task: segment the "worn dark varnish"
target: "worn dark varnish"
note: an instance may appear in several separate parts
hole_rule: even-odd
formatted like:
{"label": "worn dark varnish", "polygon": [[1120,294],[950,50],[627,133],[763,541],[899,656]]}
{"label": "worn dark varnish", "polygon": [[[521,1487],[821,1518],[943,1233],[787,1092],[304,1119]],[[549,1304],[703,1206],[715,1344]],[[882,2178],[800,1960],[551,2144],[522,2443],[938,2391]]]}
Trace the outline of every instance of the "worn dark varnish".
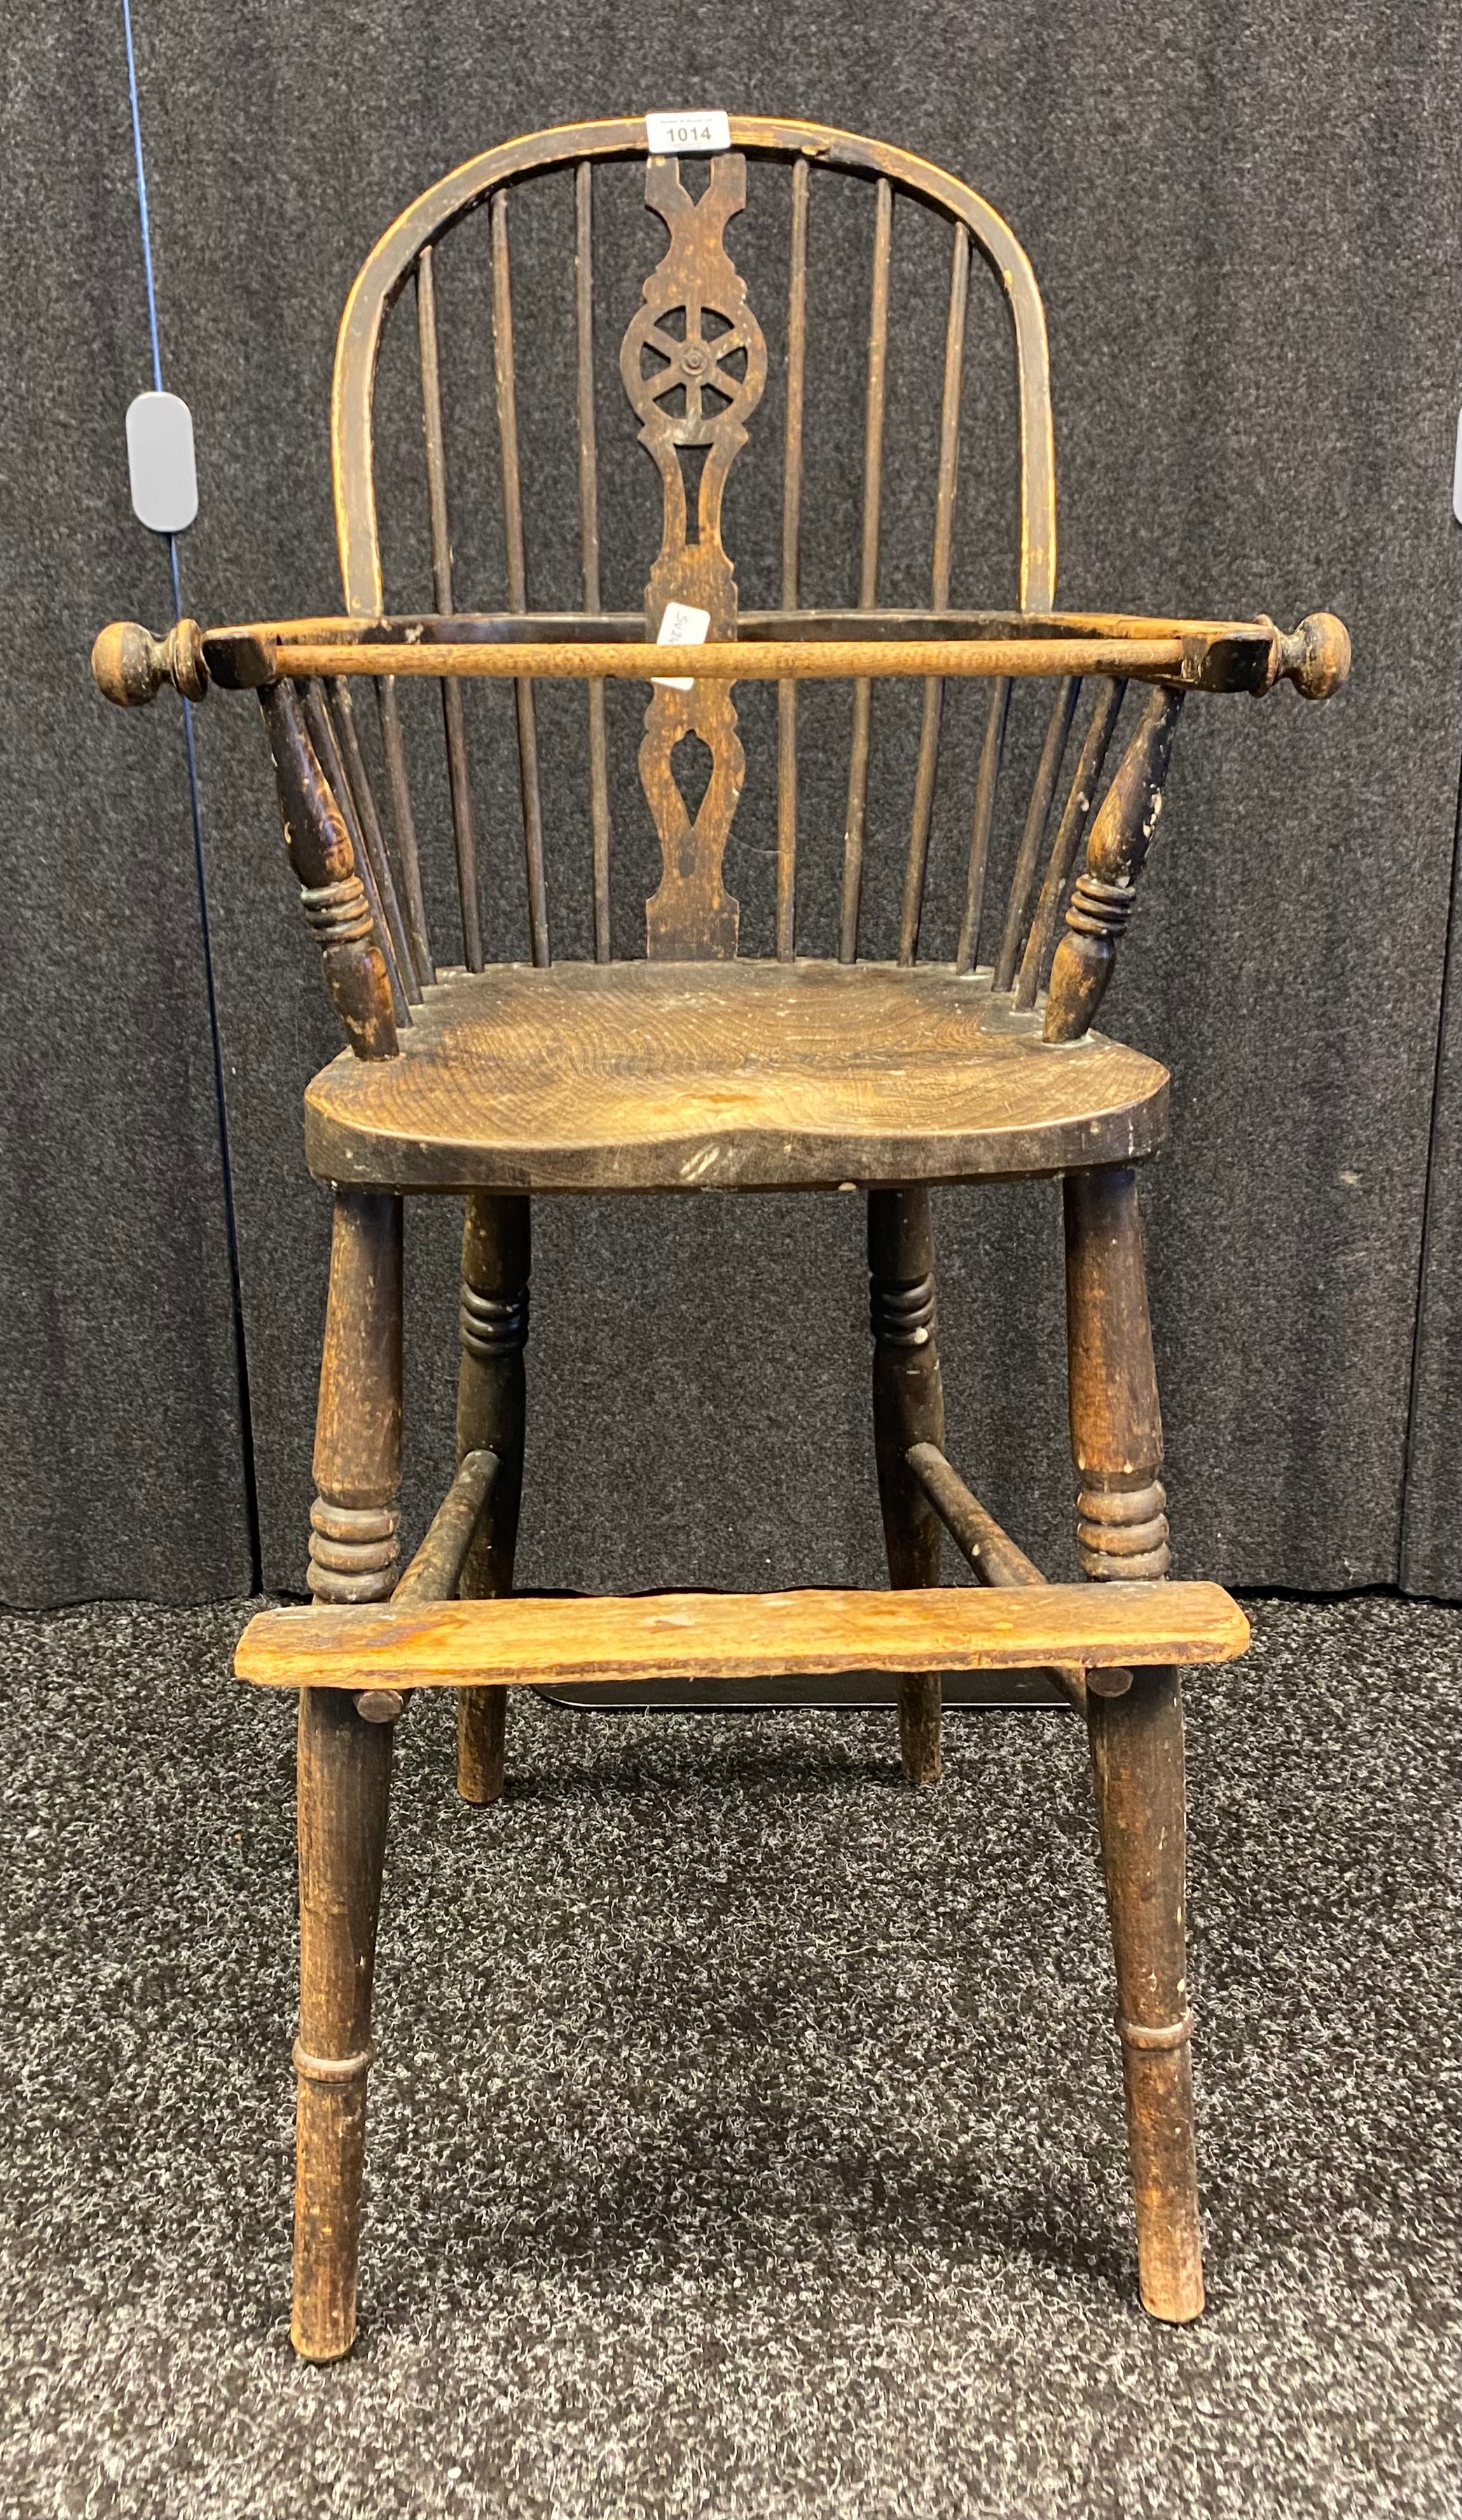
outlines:
{"label": "worn dark varnish", "polygon": [[[913,1188],[868,1193],[868,1246],[873,1362],[873,1415],[881,1506],[891,1581],[896,1590],[938,1583],[941,1522],[908,1466],[908,1450],[921,1442],[943,1448],[944,1408],[937,1349],[933,1233],[928,1190]],[[903,1770],[911,1785],[936,1784],[940,1772],[941,1685],[937,1674],[901,1675],[898,1686],[899,1735]]]}
{"label": "worn dark varnish", "polygon": [[[937,1444],[924,1440],[911,1445],[905,1457],[909,1473],[982,1584],[994,1589],[1046,1587],[1046,1578],[989,1513],[955,1471]],[[1087,1685],[1082,1671],[1054,1666],[1042,1673],[1065,1694],[1075,1711],[1086,1714]]]}
{"label": "worn dark varnish", "polygon": [[[1184,695],[1265,694],[1279,679],[1319,699],[1345,682],[1349,643],[1340,622],[1205,621],[1055,611],[1055,467],[1044,318],[1031,265],[1003,219],[967,185],[898,149],[801,121],[738,116],[705,185],[651,158],[644,191],[667,237],[655,270],[626,275],[618,375],[663,492],[661,537],[638,612],[606,612],[601,578],[593,273],[595,162],[644,153],[644,124],[627,116],[523,136],[453,170],[397,219],[365,261],[341,322],[332,442],[344,613],[222,627],[110,625],[92,655],[97,685],[117,703],[254,690],[268,729],[288,850],[348,1048],[309,1088],[308,1160],[337,1194],[308,1561],[315,1611],[267,1613],[239,1649],[251,1678],[299,1688],[300,2021],[294,2343],[322,2362],[352,2344],[371,1995],[393,1726],[413,1686],[458,1687],[458,1789],[483,1805],[503,1792],[505,1683],[599,1654],[693,1654],[772,1674],[796,1620],[798,1669],[838,1669],[876,1633],[897,1661],[903,1772],[918,1786],[938,1778],[940,1671],[977,1650],[966,1603],[983,1598],[986,1640],[1034,1642],[1088,1723],[1117,1970],[1143,2302],[1160,2318],[1190,2319],[1202,2307],[1184,1957],[1182,1727],[1175,1667],[1243,1649],[1243,1618],[1210,1587],[1169,1587],[1162,1453],[1134,1174],[1165,1130],[1165,1070],[1092,1030],[1154,834]],[[848,1187],[867,1192],[876,1463],[892,1591],[688,1606],[510,1602],[523,1480],[530,1196],[551,1192]],[[1055,1596],[944,1460],[929,1183],[1054,1175],[1064,1176],[1071,1407],[1079,1557],[1104,1608]],[[548,166],[571,166],[582,612],[534,613],[513,327],[511,186]],[[852,608],[815,612],[800,605],[811,261],[825,183],[846,175],[872,192],[859,572]],[[950,259],[928,610],[879,607],[894,222],[909,195],[943,216]],[[460,219],[484,210],[508,605],[498,613],[457,612],[449,471],[434,250]],[[399,1573],[403,1192],[465,1193],[456,1478],[404,1578]],[[969,282],[978,257],[997,276],[1012,317],[1020,422],[1018,610],[977,613],[950,603]],[[729,471],[754,440],[767,345],[726,240],[757,157],[792,162],[779,608],[744,612],[721,522]],[[387,618],[376,509],[373,390],[384,325],[398,300],[415,309],[433,610]],[[594,964],[552,965],[534,683],[573,675],[586,681]],[[799,684],[835,674],[850,685],[837,962],[797,962]],[[489,961],[463,683],[489,674],[514,682],[529,966]],[[901,674],[924,684],[894,964],[858,961],[878,684]],[[738,910],[721,874],[745,775],[733,688],[754,676],[778,684],[775,963],[738,962]],[[629,674],[651,682],[639,771],[662,864],[644,916],[647,961],[614,965],[605,682]],[[946,678],[988,679],[984,739],[968,794],[963,914],[953,965],[918,964]],[[429,934],[400,681],[438,682],[459,931],[440,961]],[[1050,726],[1028,796],[1001,797],[1012,686],[1034,675],[1052,682]],[[672,599],[709,614],[709,650],[648,649]],[[994,820],[1013,807],[1023,832],[1006,900],[988,899]],[[945,1527],[990,1594],[936,1591]],[[686,738],[709,750],[709,779],[693,815],[681,787]],[[388,1624],[405,1656],[348,1659],[373,1620]]]}
{"label": "worn dark varnish", "polygon": [[460,1581],[501,1466],[497,1455],[484,1448],[465,1453],[456,1476],[422,1542],[391,1596],[396,1605],[454,1598],[458,1593]]}
{"label": "worn dark varnish", "polygon": [[353,1053],[363,1060],[394,1058],[398,1047],[395,1002],[375,912],[367,897],[343,813],[318,759],[295,686],[281,682],[266,687],[260,695],[274,764],[286,844],[308,923],[321,949],[326,984]]}
{"label": "worn dark varnish", "polygon": [[[734,639],[737,613],[736,575],[721,539],[721,512],[728,476],[766,383],[765,340],[724,244],[724,226],[746,203],[746,159],[735,153],[713,158],[708,190],[693,202],[673,158],[649,161],[645,202],[665,221],[670,241],[663,259],[644,285],[643,301],[620,345],[620,371],[627,395],[641,422],[640,438],[661,471],[663,498],[662,541],[646,591],[646,630],[655,637],[668,604],[682,603],[708,613],[708,639]],[[720,867],[746,773],[731,687],[701,677],[685,692],[658,684],[646,713],[639,771],[662,849],[662,880],[646,906],[647,951],[652,959],[730,959],[737,950],[738,905],[723,889]],[[687,736],[695,736],[709,753],[709,779],[692,821],[675,775],[674,754]],[[694,490],[682,468],[681,452],[692,448],[705,454]],[[721,328],[712,334],[704,319],[713,311]]]}
{"label": "worn dark varnish", "polygon": [[427,994],[398,1058],[366,1063],[343,1053],[310,1082],[305,1106],[306,1158],[317,1178],[409,1191],[647,1192],[1011,1179],[1148,1155],[1165,1141],[1168,1075],[1160,1062],[1094,1032],[1058,1052],[1042,1049],[1040,1011],[1020,1013],[991,991],[987,969],[962,978],[943,967],[737,960],[730,962],[563,962],[542,972],[519,966],[458,978]]}
{"label": "worn dark varnish", "polygon": [[1115,1670],[1133,1662],[1166,1665],[1230,1661],[1247,1650],[1251,1630],[1243,1612],[1220,1587],[1201,1581],[1098,1587],[1077,1583],[849,1590],[833,1588],[747,1594],[679,1592],[616,1596],[535,1592],[486,1599],[451,1598],[260,1611],[241,1636],[235,1661],[240,1676],[273,1688],[325,1688],[358,1696],[388,1690],[398,1695],[490,1681],[495,1685],[566,1687],[637,1678],[693,1683],[758,1678],[772,1668],[801,1677],[857,1671],[910,1672],[1038,1669],[1047,1664]]}
{"label": "worn dark varnish", "polygon": [[1047,1042],[1059,1043],[1078,1040],[1090,1026],[1110,979],[1118,943],[1132,915],[1135,890],[1164,803],[1164,788],[1177,718],[1185,697],[1181,690],[1160,690],[1151,696],[1091,829],[1082,871],[1075,882],[1066,916],[1066,928],[1053,959],[1044,1029]]}
{"label": "worn dark varnish", "polygon": [[[328,1689],[300,1691],[297,1791],[300,1926],[300,2012],[295,2055],[297,2089],[293,2341],[308,2360],[334,2360],[348,2350],[355,2333],[356,2260],[375,1953],[392,1746],[392,1726]],[[387,1600],[394,1591],[399,1557],[397,1495],[401,1461],[401,1209],[399,1199],[380,1193],[341,1192],[336,1199],[324,1356],[317,1411],[309,1581],[316,1601],[332,1605]]]}
{"label": "worn dark varnish", "polygon": [[[525,1352],[527,1335],[531,1215],[527,1198],[475,1193],[468,1201],[463,1242],[457,1431],[459,1460],[488,1449],[498,1463],[487,1506],[463,1565],[460,1590],[464,1598],[485,1598],[511,1592],[522,1490],[525,1399]],[[504,1781],[506,1692],[497,1687],[458,1692],[458,1790],[469,1803],[487,1804],[501,1798]]]}
{"label": "worn dark varnish", "polygon": [[[1122,2049],[1142,2299],[1154,2316],[1177,2321],[1192,2318],[1203,2307],[1185,1949],[1185,1860],[1182,1711],[1178,1674],[1171,1668],[1137,1667],[1122,1694],[1111,1695],[1113,1673],[1088,1674],[1088,1728],[1118,1982],[1118,2024]],[[1160,1411],[1150,1330],[1135,1173],[1118,1168],[1066,1177],[1065,1190],[1071,1441],[1078,1481],[1078,1544],[1083,1572],[1099,1582],[1164,1578],[1169,1563]]]}

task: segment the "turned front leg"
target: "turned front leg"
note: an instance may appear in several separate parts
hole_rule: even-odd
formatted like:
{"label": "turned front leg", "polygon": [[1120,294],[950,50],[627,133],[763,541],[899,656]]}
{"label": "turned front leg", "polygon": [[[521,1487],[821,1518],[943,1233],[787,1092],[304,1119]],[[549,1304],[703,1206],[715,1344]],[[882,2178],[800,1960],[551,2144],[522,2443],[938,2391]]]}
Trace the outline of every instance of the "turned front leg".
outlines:
{"label": "turned front leg", "polygon": [[1185,1846],[1183,1726],[1179,1675],[1173,1668],[1135,1670],[1130,1690],[1116,1699],[1088,1695],[1089,1738],[1118,1984],[1118,2003],[1143,2305],[1156,2317],[1176,2322],[1196,2318],[1204,2308],[1191,2062],[1192,2018],[1186,1982],[1184,1895]]}
{"label": "turned front leg", "polygon": [[[1185,1851],[1183,1728],[1178,1675],[1171,1669],[1088,1674],[1088,1728],[1116,1969],[1142,2299],[1151,2314],[1170,2321],[1194,2318],[1204,2307],[1185,1954]],[[1082,1571],[1097,1581],[1161,1580],[1169,1565],[1160,1413],[1150,1329],[1135,1176],[1128,1168],[1068,1176],[1065,1192],[1072,1449],[1079,1477],[1078,1543]]]}
{"label": "turned front leg", "polygon": [[300,2014],[294,2058],[297,2078],[296,2212],[292,2341],[300,2356],[323,2362],[347,2354],[355,2336],[359,2214],[363,2165],[373,1980],[392,1746],[392,1725],[364,1721],[350,1694],[321,1688],[300,1692],[297,1768],[300,1931]]}
{"label": "turned front leg", "polygon": [[[297,2353],[315,2362],[339,2359],[353,2343],[372,1992],[393,1728],[364,1720],[350,1694],[306,1688],[300,1697],[297,1768],[300,1927],[300,2017],[295,2055],[297,2084],[295,2264],[292,2337]],[[309,1581],[314,1598],[326,1604],[385,1600],[396,1583],[401,1427],[401,1209],[394,1196],[342,1192],[336,1196],[327,1326],[317,1416]]]}
{"label": "turned front leg", "polygon": [[[477,1192],[468,1200],[463,1248],[457,1432],[458,1461],[473,1451],[491,1450],[500,1465],[477,1540],[467,1561],[459,1588],[463,1598],[487,1598],[511,1592],[520,1512],[525,1418],[525,1372],[530,1256],[530,1206],[525,1196]],[[458,1791],[471,1804],[490,1804],[504,1791],[506,1688],[477,1688],[458,1691]]]}
{"label": "turned front leg", "polygon": [[[929,1192],[919,1188],[871,1192],[867,1200],[875,1441],[881,1507],[891,1586],[896,1590],[933,1586],[938,1583],[941,1525],[927,1497],[910,1475],[905,1458],[911,1445],[927,1441],[943,1449],[945,1429],[941,1380],[937,1348],[933,1237]],[[900,1750],[905,1777],[916,1786],[937,1782],[941,1758],[941,1688],[938,1674],[901,1675],[898,1686]]]}

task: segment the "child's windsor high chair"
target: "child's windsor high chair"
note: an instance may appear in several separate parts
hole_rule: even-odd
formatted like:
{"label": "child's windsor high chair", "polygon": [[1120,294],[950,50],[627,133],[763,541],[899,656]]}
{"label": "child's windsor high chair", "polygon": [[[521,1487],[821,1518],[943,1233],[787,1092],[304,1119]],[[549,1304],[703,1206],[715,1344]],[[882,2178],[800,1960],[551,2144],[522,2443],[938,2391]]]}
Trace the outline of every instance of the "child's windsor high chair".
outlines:
{"label": "child's windsor high chair", "polygon": [[[336,1200],[309,1552],[313,1607],[255,1619],[237,1656],[246,1678],[298,1688],[301,1970],[294,2341],[306,2357],[336,2358],[352,2343],[371,1994],[393,1726],[413,1687],[458,1688],[460,1791],[480,1804],[501,1792],[506,1683],[885,1669],[898,1674],[902,1763],[914,1784],[937,1778],[941,1670],[1046,1667],[1088,1722],[1115,1949],[1144,2304],[1161,2318],[1190,2319],[1202,2306],[1184,1958],[1182,1731],[1177,1667],[1241,1652],[1247,1625],[1216,1587],[1171,1583],[1134,1168],[1164,1138],[1166,1071],[1091,1030],[1158,816],[1173,732],[1187,692],[1266,692],[1281,675],[1322,698],[1346,677],[1347,634],[1323,614],[1287,639],[1271,624],[1054,614],[1054,470],[1043,312],[1029,264],[1007,225],[968,187],[903,152],[806,123],[737,117],[694,192],[634,117],[534,134],[485,153],[431,188],[380,241],[350,292],[335,364],[334,467],[346,616],[152,636],[117,624],[97,641],[96,679],[114,700],[254,687],[268,724],[290,858],[349,1046],[307,1089],[307,1158]],[[848,1187],[868,1192],[875,1446],[892,1592],[575,1599],[509,1596],[520,1501],[531,1193]],[[1066,1203],[1072,1432],[1083,1586],[1048,1586],[944,1459],[928,1185],[1060,1175]],[[857,608],[833,614],[800,607],[809,236],[825,169],[861,187],[872,234]],[[516,188],[558,168],[571,240],[583,610],[530,613],[508,244]],[[648,279],[624,282],[619,377],[663,489],[662,534],[638,612],[602,609],[593,271],[596,161],[637,158],[669,245]],[[894,207],[942,227],[950,262],[928,612],[878,609]],[[457,1477],[416,1558],[398,1573],[402,1194],[466,1192]],[[437,313],[440,241],[484,209],[508,607],[456,613]],[[1020,426],[1020,610],[1002,614],[949,608],[972,248],[1000,280],[1014,324]],[[748,159],[790,161],[789,202],[779,608],[744,613],[721,531],[723,494],[768,381],[767,343],[724,239],[746,197]],[[377,527],[372,409],[385,318],[414,283],[434,611],[388,618]],[[530,962],[487,962],[465,689],[472,677],[513,681]],[[799,685],[810,676],[851,683],[836,960],[799,960]],[[541,790],[535,683],[584,679],[593,961],[553,961],[546,867],[566,808]],[[733,684],[776,681],[775,960],[737,960],[739,912],[722,871],[745,773]],[[893,960],[859,960],[865,880],[883,837],[869,798],[874,682],[917,676],[923,701]],[[637,768],[662,856],[641,960],[611,960],[611,682],[654,677]],[[953,957],[919,963],[946,681],[986,681]],[[435,960],[417,836],[434,809],[421,771],[420,681],[438,687],[464,963]],[[1048,721],[1024,804],[1004,814],[1021,693],[1031,677],[1051,682]],[[945,1529],[987,1590],[937,1588]],[[1008,830],[1013,871],[998,918],[984,898]],[[693,608],[674,647],[649,648],[670,604]],[[373,684],[376,725],[352,704],[358,677]],[[1102,791],[1129,681],[1138,691]]]}

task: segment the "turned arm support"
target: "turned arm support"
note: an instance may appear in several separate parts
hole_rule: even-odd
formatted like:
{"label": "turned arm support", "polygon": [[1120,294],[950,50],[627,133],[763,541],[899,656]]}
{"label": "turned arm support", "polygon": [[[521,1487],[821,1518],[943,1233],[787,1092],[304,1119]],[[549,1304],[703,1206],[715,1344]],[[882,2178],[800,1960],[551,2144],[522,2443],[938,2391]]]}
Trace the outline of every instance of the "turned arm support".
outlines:
{"label": "turned arm support", "polygon": [[745,641],[680,652],[636,643],[603,646],[564,636],[569,616],[504,617],[504,635],[521,644],[495,644],[489,618],[370,623],[295,621],[209,632],[182,619],[160,641],[136,623],[113,623],[96,640],[91,664],[99,689],[119,705],[146,705],[166,681],[188,699],[202,699],[211,682],[258,691],[274,756],[287,844],[324,959],[327,986],[357,1057],[392,1057],[398,1048],[390,979],[341,805],[315,752],[297,693],[297,680],[350,674],[615,676],[680,671],[726,680],[832,675],[1098,672],[1159,679],[1093,826],[1052,967],[1043,1036],[1051,1043],[1074,1042],[1088,1032],[1104,994],[1159,815],[1173,732],[1185,692],[1216,674],[1221,685],[1262,692],[1287,678],[1305,698],[1329,698],[1349,673],[1349,639],[1336,616],[1318,612],[1285,635],[1266,616],[1246,625],[1128,620],[1121,616],[1042,616],[1058,633],[1041,637],[985,635],[1001,616],[966,616],[978,635],[940,639]]}
{"label": "turned arm support", "polygon": [[1053,960],[1044,1026],[1045,1041],[1064,1044],[1081,1039],[1090,1028],[1110,979],[1118,943],[1131,917],[1137,884],[1163,806],[1163,792],[1175,728],[1185,696],[1181,689],[1160,688],[1152,693],[1089,832],[1083,868],[1075,882],[1066,916],[1065,929]]}
{"label": "turned arm support", "polygon": [[[1090,1029],[1111,976],[1118,942],[1130,920],[1138,881],[1163,809],[1164,789],[1177,720],[1186,695],[1182,686],[1167,684],[1153,690],[1090,831],[1082,872],[1076,878],[1051,971],[1043,1037],[1052,1044],[1077,1041]],[[1344,625],[1330,613],[1310,615],[1289,636],[1265,619],[1271,645],[1263,691],[1288,678],[1305,699],[1325,699],[1343,685],[1349,671],[1350,643]]]}
{"label": "turned arm support", "polygon": [[300,887],[305,917],[321,949],[327,988],[355,1056],[367,1060],[395,1057],[398,1043],[388,970],[343,812],[316,755],[297,689],[287,682],[263,686],[258,693],[275,768],[279,805],[288,854]]}
{"label": "turned arm support", "polygon": [[273,758],[286,847],[300,888],[306,919],[321,949],[327,988],[355,1056],[372,1060],[396,1056],[398,1043],[388,972],[343,813],[314,748],[297,690],[291,680],[275,680],[272,642],[252,637],[215,641],[207,657],[208,637],[196,621],[182,619],[160,641],[137,623],[113,623],[99,635],[92,652],[92,675],[103,694],[121,706],[148,705],[166,681],[188,699],[203,700],[212,680],[257,691]]}

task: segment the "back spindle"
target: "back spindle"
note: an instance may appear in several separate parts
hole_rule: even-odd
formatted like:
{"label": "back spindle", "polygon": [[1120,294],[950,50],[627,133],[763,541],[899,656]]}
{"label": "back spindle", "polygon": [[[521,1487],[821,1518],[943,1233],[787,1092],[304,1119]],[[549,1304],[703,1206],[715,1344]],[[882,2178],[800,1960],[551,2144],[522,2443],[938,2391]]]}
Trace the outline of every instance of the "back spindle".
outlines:
{"label": "back spindle", "polygon": [[1081,1038],[1089,1029],[1109,981],[1119,940],[1130,920],[1137,883],[1162,808],[1164,784],[1184,691],[1159,688],[1153,691],[1090,831],[1083,870],[1077,877],[1053,963],[1043,1033],[1048,1042],[1066,1042]]}
{"label": "back spindle", "polygon": [[[782,608],[793,611],[800,603],[800,550],[802,480],[802,429],[805,375],[808,162],[800,157],[793,166],[782,533]],[[798,819],[797,683],[788,679],[778,684],[778,834],[776,948],[778,960],[791,960],[795,953],[797,823]]]}
{"label": "back spindle", "polygon": [[[434,608],[439,614],[453,613],[452,557],[446,488],[433,251],[427,245],[419,255],[416,268],[418,329],[428,479]],[[477,854],[461,684],[444,676],[440,685],[465,963],[469,970],[480,971],[484,963],[478,885]]]}
{"label": "back spindle", "polygon": [[384,831],[359,739],[348,683],[344,677],[334,677],[329,684],[328,715],[338,741],[347,794],[342,800],[348,810],[353,803],[355,824],[359,828],[385,922],[386,936],[396,965],[402,989],[409,1004],[421,1002],[422,985],[400,902]]}
{"label": "back spindle", "polygon": [[[575,172],[575,336],[582,574],[585,611],[595,615],[602,608],[598,500],[597,440],[594,388],[592,217],[591,163],[585,158]],[[587,684],[593,886],[594,957],[600,963],[611,960],[610,890],[610,820],[605,685],[597,679]]]}
{"label": "back spindle", "polygon": [[956,970],[964,975],[976,967],[988,864],[990,836],[1013,683],[1007,675],[991,681],[974,805],[964,909],[956,956]]}
{"label": "back spindle", "polygon": [[436,976],[423,890],[396,681],[394,676],[373,677],[373,681],[398,862],[402,873],[402,900],[412,953],[423,988],[433,984]]}
{"label": "back spindle", "polygon": [[1011,990],[1030,909],[1033,886],[1062,762],[1080,689],[1079,677],[1066,676],[1058,684],[1028,808],[1007,903],[1006,919],[992,985],[997,992]]}
{"label": "back spindle", "polygon": [[[946,609],[949,602],[953,527],[958,467],[960,409],[970,253],[969,231],[957,223],[954,228],[945,348],[932,575],[932,602],[936,611]],[[932,677],[924,685],[923,714],[901,913],[898,961],[908,967],[916,960],[927,868],[942,703],[943,681]]]}
{"label": "back spindle", "polygon": [[[891,239],[892,192],[888,178],[878,178],[867,359],[861,550],[858,606],[864,611],[876,606],[880,529]],[[856,960],[864,848],[871,719],[871,681],[855,683],[845,824],[839,955],[845,964]]]}
{"label": "back spindle", "polygon": [[1030,1009],[1045,978],[1056,941],[1057,927],[1075,857],[1093,804],[1127,686],[1125,678],[1116,677],[1102,681],[1049,858],[1047,872],[1023,957],[1013,1004],[1019,1010]]}
{"label": "back spindle", "polygon": [[[504,499],[504,515],[509,608],[518,614],[526,611],[525,555],[517,416],[507,193],[501,189],[493,195],[490,209],[495,381]],[[534,966],[546,966],[550,960],[542,814],[536,737],[534,687],[527,678],[514,682],[531,958]]]}

